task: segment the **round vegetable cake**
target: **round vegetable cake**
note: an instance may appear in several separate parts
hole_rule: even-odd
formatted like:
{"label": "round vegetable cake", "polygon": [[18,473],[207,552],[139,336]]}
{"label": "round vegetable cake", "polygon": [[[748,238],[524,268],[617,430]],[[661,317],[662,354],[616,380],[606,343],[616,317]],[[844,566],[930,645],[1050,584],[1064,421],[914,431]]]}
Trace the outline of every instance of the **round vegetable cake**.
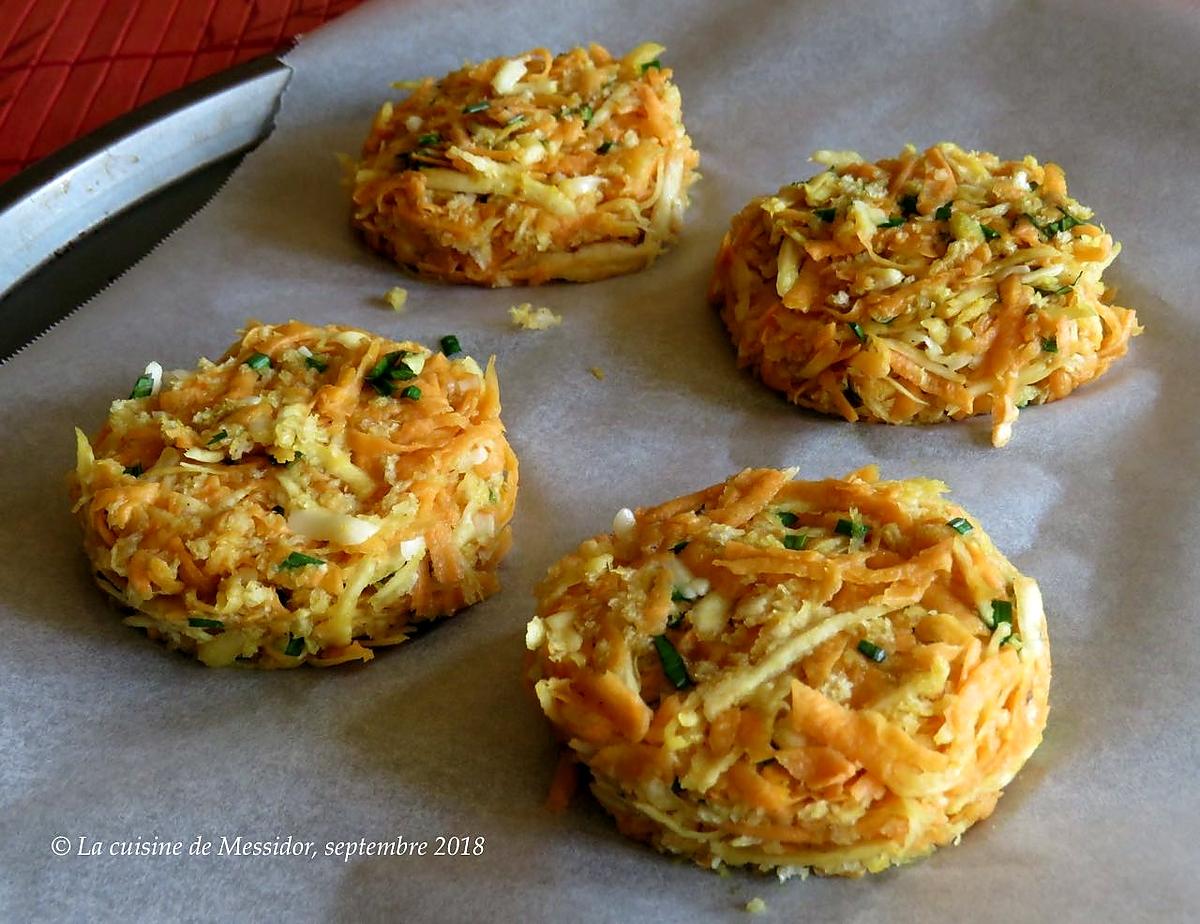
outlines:
{"label": "round vegetable cake", "polygon": [[712,487],[649,509],[618,512],[613,534],[595,537],[553,567],[538,589],[537,616],[527,625],[528,675],[542,708],[571,755],[590,770],[593,792],[626,834],[708,866],[746,865],[787,875],[802,872],[855,876],[923,856],[991,813],[1003,789],[1038,746],[1047,717],[1050,658],[1041,597],[1035,581],[1018,573],[965,511],[941,498],[946,486],[930,480],[880,481],[873,466],[840,480],[796,481],[788,471],[748,470]]}
{"label": "round vegetable cake", "polygon": [[796,404],[845,418],[897,424],[937,422],[991,412],[993,445],[1007,444],[1019,408],[1061,398],[1108,369],[1139,330],[1134,310],[1115,305],[1100,276],[1121,250],[1087,208],[1069,196],[1062,168],[1030,157],[1011,162],[942,142],[920,154],[910,145],[896,158],[869,163],[853,152],[818,151],[812,158],[829,168],[805,182],[784,186],[774,195],[754,199],[736,216],[720,247],[710,291],[737,348],[739,361]]}
{"label": "round vegetable cake", "polygon": [[682,121],[680,95],[658,58],[664,47],[645,43],[618,60],[595,44],[556,56],[544,48],[467,66],[442,78],[404,84],[412,93],[400,103],[385,103],[375,119],[353,177],[353,223],[371,246],[415,274],[445,281],[493,286],[537,284],[552,280],[590,281],[645,268],[678,235],[698,160]]}
{"label": "round vegetable cake", "polygon": [[113,401],[107,421],[92,443],[77,429],[77,465],[70,478],[74,507],[98,584],[133,613],[125,622],[213,667],[235,663],[276,668],[372,659],[372,647],[403,642],[418,623],[452,613],[497,591],[496,567],[511,543],[509,526],[518,486],[517,461],[504,435],[494,361],[484,371],[447,336],[441,353],[346,327],[316,327],[294,321],[279,326],[251,324],[218,362],[201,359],[195,371],[166,374],[153,362],[127,399]]}

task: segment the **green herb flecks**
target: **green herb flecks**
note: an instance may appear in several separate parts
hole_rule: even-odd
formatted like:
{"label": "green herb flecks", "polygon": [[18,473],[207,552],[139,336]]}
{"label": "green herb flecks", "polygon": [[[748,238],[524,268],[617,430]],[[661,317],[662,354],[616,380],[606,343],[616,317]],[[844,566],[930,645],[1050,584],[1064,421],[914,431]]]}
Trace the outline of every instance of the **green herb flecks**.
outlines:
{"label": "green herb flecks", "polygon": [[153,389],[153,378],[150,374],[147,373],[139,375],[130,394],[130,399],[138,399],[151,396]]}
{"label": "green herb flecks", "polygon": [[950,219],[952,212],[952,203],[946,203],[934,211],[934,219],[941,221],[947,221]]}
{"label": "green herb flecks", "polygon": [[865,539],[870,530],[869,526],[862,522],[844,518],[838,520],[835,526],[835,533],[857,540]]}
{"label": "green herb flecks", "polygon": [[202,628],[224,628],[224,622],[216,619],[197,617],[188,617],[188,623],[189,627]]}
{"label": "green herb flecks", "polygon": [[969,533],[973,530],[973,526],[969,521],[962,517],[955,517],[948,521],[946,525],[953,529],[961,535],[965,535]]}
{"label": "green herb flecks", "polygon": [[848,322],[848,326],[858,340],[864,344],[867,340],[867,335],[860,324],[856,322]]}
{"label": "green herb flecks", "polygon": [[244,364],[257,371],[261,372],[267,369],[271,368],[271,360],[267,355],[259,352],[256,352],[246,359]]}
{"label": "green herb flecks", "polygon": [[893,228],[905,224],[906,220],[904,217],[896,216],[887,219],[878,225],[879,228]]}
{"label": "green herb flecks", "polygon": [[513,127],[525,122],[525,115],[519,113],[511,118],[505,123],[505,127]]}
{"label": "green herb flecks", "polygon": [[916,214],[917,210],[917,196],[914,194],[907,194],[899,198],[897,202],[902,214],[906,218]]}
{"label": "green herb flecks", "polygon": [[830,207],[826,208],[822,208],[814,209],[813,212],[819,219],[827,223],[835,220],[837,213],[837,209],[834,207]]}
{"label": "green herb flecks", "polygon": [[865,639],[859,641],[856,647],[858,651],[870,660],[876,663],[881,663],[886,659],[887,655],[884,649]]}
{"label": "green herb flecks", "polygon": [[490,102],[487,100],[482,100],[477,102],[469,104],[463,108],[462,112],[465,114],[473,114],[482,112],[488,110],[490,107]]}
{"label": "green herb flecks", "polygon": [[291,552],[278,566],[279,570],[292,570],[311,565],[317,565],[324,564],[325,560],[300,552]]}
{"label": "green herb flecks", "polygon": [[441,135],[437,132],[429,132],[418,137],[417,142],[419,146],[424,147],[434,145],[441,141]]}
{"label": "green herb flecks", "polygon": [[984,225],[981,222],[980,228],[985,241],[991,241],[1000,238],[1001,234],[988,226]]}
{"label": "green herb flecks", "polygon": [[211,446],[227,438],[228,434],[226,430],[222,429],[215,434],[208,440],[206,445]]}
{"label": "green herb flecks", "polygon": [[786,534],[783,538],[783,544],[786,549],[793,551],[798,551],[802,550],[806,547],[808,539],[808,535],[803,533]]}
{"label": "green herb flecks", "polygon": [[135,463],[134,465],[124,468],[124,474],[133,476],[134,478],[138,477],[144,473],[144,469],[141,463]]}
{"label": "green herb flecks", "polygon": [[671,598],[672,602],[683,602],[689,599],[682,591],[675,587],[672,591]]}
{"label": "green herb flecks", "polygon": [[585,126],[590,123],[594,116],[594,110],[590,105],[585,103],[579,107],[578,112]]}
{"label": "green herb flecks", "polygon": [[440,345],[442,353],[448,356],[463,352],[460,343],[456,335],[451,334],[440,338]]}
{"label": "green herb flecks", "polygon": [[284,649],[284,654],[289,657],[296,657],[302,654],[305,649],[305,642],[303,637],[294,636],[289,633],[289,640]]}
{"label": "green herb flecks", "polygon": [[687,671],[685,663],[675,647],[665,635],[654,636],[653,641],[667,678],[676,689],[683,689],[691,685],[691,679]]}
{"label": "green herb flecks", "polygon": [[614,146],[615,142],[611,140],[607,140],[596,148],[596,153],[602,155],[607,154]]}
{"label": "green herb flecks", "polygon": [[386,396],[391,396],[394,390],[394,383],[398,381],[407,381],[416,377],[416,373],[406,364],[405,360],[408,354],[404,351],[394,351],[385,355],[374,365],[365,378],[368,383],[372,385],[379,394]]}
{"label": "green herb flecks", "polygon": [[794,528],[797,523],[799,518],[795,513],[788,511],[778,511],[777,516],[784,527],[789,529]]}
{"label": "green herb flecks", "polygon": [[305,356],[305,365],[310,368],[322,373],[328,368],[328,362],[325,358],[313,355]]}
{"label": "green herb flecks", "polygon": [[405,399],[415,401],[420,399],[422,395],[421,389],[417,386],[411,385],[406,387],[400,392],[400,396]]}
{"label": "green herb flecks", "polygon": [[1049,353],[1057,353],[1058,349],[1057,338],[1053,336],[1046,338],[1042,338],[1041,343],[1043,351]]}
{"label": "green herb flecks", "polygon": [[641,65],[641,73],[644,74],[651,68],[657,69],[661,69],[662,65],[659,59],[656,58]]}
{"label": "green herb flecks", "polygon": [[688,540],[684,540],[676,544],[672,548],[672,552],[677,554],[683,551],[689,544]]}
{"label": "green herb flecks", "polygon": [[989,628],[995,628],[1002,623],[1012,624],[1012,603],[1006,600],[993,600],[991,603],[991,621]]}

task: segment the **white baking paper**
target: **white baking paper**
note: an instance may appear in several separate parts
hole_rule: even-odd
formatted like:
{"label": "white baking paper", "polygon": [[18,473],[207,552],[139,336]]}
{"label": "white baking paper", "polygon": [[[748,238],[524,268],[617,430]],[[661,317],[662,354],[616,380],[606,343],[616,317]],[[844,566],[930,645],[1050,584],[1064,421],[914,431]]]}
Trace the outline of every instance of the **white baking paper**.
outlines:
{"label": "white baking paper", "polygon": [[[104,293],[0,370],[0,915],[4,920],[677,921],[736,919],[753,896],[767,901],[767,921],[1183,921],[1198,915],[1200,712],[1200,556],[1197,271],[1200,14],[1187,0],[932,2],[441,2],[369,3],[309,37],[288,58],[296,72],[273,133],[210,206]],[[886,477],[940,477],[1045,594],[1055,664],[1047,739],[987,820],[925,862],[858,881],[714,875],[624,839],[586,794],[559,817],[541,808],[555,760],[549,729],[519,680],[533,583],[558,556],[609,524],[618,507],[653,503],[717,481],[743,467],[797,465],[803,478],[841,474],[876,461]],[[77,423],[92,433],[150,358],[172,369],[220,354],[247,317],[345,323],[428,342],[453,331],[474,356],[497,355],[509,435],[522,463],[515,541],[499,595],[361,667],[269,673],[205,669],[134,634],[92,585],[63,487]],[[945,139],[1014,158],[1029,153],[1064,164],[1072,189],[1125,245],[1109,276],[1147,328],[1108,375],[1063,402],[1023,412],[1009,448],[990,449],[987,420],[925,428],[850,425],[795,409],[742,372],[704,293],[712,258],[729,217],[749,198],[816,170],[805,159],[814,148],[854,148],[873,159]],[[598,40],[618,54],[646,39],[666,44],[703,170],[680,245],[646,272],[598,283],[493,291],[418,283],[363,248],[350,231],[334,152],[355,152],[392,80],[447,72],[467,60]],[[324,854],[337,841],[435,841],[465,836],[480,855],[341,858]],[[541,334],[513,332],[505,309],[525,300],[560,311],[564,325]],[[219,854],[251,842],[314,842],[315,858]],[[180,857],[119,855],[137,840],[182,842]],[[397,283],[409,289],[407,313],[391,313],[380,297]]]}

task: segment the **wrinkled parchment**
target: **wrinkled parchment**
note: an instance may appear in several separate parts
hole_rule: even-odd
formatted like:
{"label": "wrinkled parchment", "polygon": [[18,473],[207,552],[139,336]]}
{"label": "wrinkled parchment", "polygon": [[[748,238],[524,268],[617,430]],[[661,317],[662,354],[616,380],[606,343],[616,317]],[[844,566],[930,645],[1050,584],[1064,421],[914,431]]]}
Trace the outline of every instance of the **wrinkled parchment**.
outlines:
{"label": "wrinkled parchment", "polygon": [[[771,920],[896,921],[1181,921],[1197,910],[1200,647],[1195,626],[1198,444],[1196,215],[1200,17],[1188,2],[713,2],[369,3],[305,40],[288,59],[296,71],[275,131],[208,208],[93,302],[0,369],[0,510],[0,915],[6,919],[307,919],[688,921],[738,917],[750,897],[765,898]],[[874,460],[886,476],[943,478],[1019,567],[1041,581],[1049,614],[1055,673],[1047,739],[987,821],[926,862],[867,879],[790,881],[703,872],[625,840],[586,795],[560,817],[540,808],[555,759],[548,728],[518,681],[533,584],[555,558],[609,524],[616,508],[663,501],[752,465],[799,465],[802,478],[841,474]],[[160,650],[127,628],[91,584],[63,489],[75,423],[92,432],[150,358],[176,368],[221,352],[247,317],[346,323],[428,342],[453,331],[474,356],[498,355],[507,426],[522,465],[514,550],[503,568],[504,592],[362,667],[286,672],[212,671]],[[816,170],[804,160],[816,147],[855,148],[871,159],[946,139],[1014,158],[1029,152],[1065,165],[1072,190],[1126,246],[1108,276],[1147,326],[1126,360],[1069,400],[1022,414],[1009,448],[988,448],[988,420],[920,429],[853,426],[794,409],[742,372],[704,294],[711,260],[728,219],[747,199]],[[600,283],[503,292],[438,286],[405,279],[353,239],[334,152],[355,152],[391,80],[445,72],[470,59],[596,40],[618,53],[651,38],[667,45],[703,170],[680,246],[647,272]],[[326,857],[326,841],[434,841],[439,835],[484,838],[480,856]],[[217,855],[235,839],[314,841],[316,858]],[[505,309],[522,300],[552,306],[566,321],[542,334],[511,331]],[[182,856],[107,856],[137,838],[183,842]],[[406,314],[391,313],[380,297],[397,283],[410,291]],[[70,837],[67,857],[52,854],[54,836]]]}

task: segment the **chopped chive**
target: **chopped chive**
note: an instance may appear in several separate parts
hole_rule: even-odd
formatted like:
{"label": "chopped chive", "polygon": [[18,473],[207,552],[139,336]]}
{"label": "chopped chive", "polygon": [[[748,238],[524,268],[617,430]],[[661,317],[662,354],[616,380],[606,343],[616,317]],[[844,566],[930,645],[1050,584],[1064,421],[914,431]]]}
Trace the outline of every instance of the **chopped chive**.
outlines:
{"label": "chopped chive", "polygon": [[224,628],[224,624],[222,620],[198,617],[188,617],[188,623],[189,627],[206,628]]}
{"label": "chopped chive", "polygon": [[365,378],[369,380],[381,377],[387,369],[389,364],[389,360],[386,356],[377,361]]}
{"label": "chopped chive", "polygon": [[965,535],[973,530],[973,526],[969,521],[962,517],[955,517],[948,521],[946,525],[953,529],[961,535]]}
{"label": "chopped chive", "polygon": [[271,359],[265,354],[257,352],[251,355],[245,362],[246,365],[255,370],[260,372],[271,367]]}
{"label": "chopped chive", "polygon": [[870,660],[876,663],[880,663],[886,659],[887,655],[882,648],[867,640],[865,639],[859,641],[856,647],[858,651]]}
{"label": "chopped chive", "polygon": [[675,587],[672,591],[671,598],[672,602],[683,602],[688,599],[681,590]]}
{"label": "chopped chive", "polygon": [[611,140],[607,140],[597,147],[596,153],[602,155],[607,154],[614,146],[615,142]]}
{"label": "chopped chive", "polygon": [[934,211],[934,219],[941,221],[947,221],[950,219],[952,211],[952,203],[948,202]]}
{"label": "chopped chive", "polygon": [[917,196],[914,194],[908,194],[899,198],[897,203],[900,208],[902,213],[905,217],[909,217],[917,212]]}
{"label": "chopped chive", "polygon": [[394,385],[386,379],[381,377],[367,380],[378,393],[385,397],[390,397],[393,393],[394,389]]}
{"label": "chopped chive", "polygon": [[134,477],[138,477],[144,473],[144,469],[140,463],[135,463],[134,465],[124,468],[124,474],[131,475]]}
{"label": "chopped chive", "polygon": [[291,570],[310,565],[314,565],[325,564],[324,560],[313,556],[298,552],[292,552],[279,564],[279,570]]}
{"label": "chopped chive", "polygon": [[488,110],[490,107],[490,102],[487,100],[482,100],[477,102],[469,104],[463,108],[462,112],[465,114],[472,114],[482,112]]}
{"label": "chopped chive", "polygon": [[856,322],[849,322],[848,325],[851,330],[859,341],[865,343],[867,340],[867,336],[860,324]]}
{"label": "chopped chive", "polygon": [[304,638],[295,636],[289,633],[289,640],[284,649],[284,655],[291,657],[296,657],[303,653],[305,646]]}
{"label": "chopped chive", "polygon": [[206,445],[210,446],[215,444],[228,437],[228,434],[226,430],[222,429],[212,436]]}
{"label": "chopped chive", "polygon": [[825,208],[814,209],[813,212],[818,218],[825,222],[831,222],[836,218],[837,210],[834,206]]}
{"label": "chopped chive", "polygon": [[870,529],[868,525],[861,522],[856,522],[849,519],[839,519],[835,526],[835,533],[855,539],[864,539],[868,534]]}
{"label": "chopped chive", "polygon": [[407,381],[416,377],[416,373],[406,364],[402,362],[398,362],[390,367],[387,373],[387,377],[392,380]]}
{"label": "chopped chive", "polygon": [[788,511],[778,511],[777,516],[785,528],[793,529],[798,521],[798,517],[795,513]]}
{"label": "chopped chive", "polygon": [[440,339],[440,344],[442,352],[447,356],[462,352],[460,343],[456,335],[451,334],[444,336]]}
{"label": "chopped chive", "polygon": [[985,240],[989,241],[997,239],[1001,236],[1000,233],[989,227],[981,223],[980,226],[981,231]]}
{"label": "chopped chive", "polygon": [[431,133],[423,134],[417,138],[418,145],[423,147],[438,143],[441,139],[440,133],[432,132]]}
{"label": "chopped chive", "polygon": [[786,549],[794,551],[798,551],[802,550],[806,547],[808,539],[807,534],[801,533],[794,533],[783,536],[783,544]]}
{"label": "chopped chive", "polygon": [[586,126],[594,118],[594,110],[590,105],[585,103],[579,107],[578,112]]}
{"label": "chopped chive", "polygon": [[153,377],[147,373],[138,376],[130,395],[130,399],[138,399],[151,396],[153,389]]}
{"label": "chopped chive", "polygon": [[677,554],[681,552],[688,546],[689,542],[685,540],[678,543],[672,547],[672,552]]}
{"label": "chopped chive", "polygon": [[1084,223],[1068,213],[1065,208],[1059,207],[1062,213],[1062,217],[1055,221],[1047,224],[1040,229],[1050,237]]}
{"label": "chopped chive", "polygon": [[662,65],[659,59],[656,58],[641,65],[641,73],[645,74],[650,68],[661,69]]}
{"label": "chopped chive", "polygon": [[328,366],[328,360],[314,355],[305,357],[305,363],[307,367],[314,369],[319,372],[324,372]]}
{"label": "chopped chive", "polygon": [[1019,651],[1023,645],[1019,634],[1012,632],[1000,642],[1000,646],[1012,645]]}
{"label": "chopped chive", "polygon": [[667,678],[676,689],[683,689],[691,684],[691,680],[688,674],[684,661],[674,646],[665,635],[654,636],[653,641]]}
{"label": "chopped chive", "polygon": [[1011,627],[1012,621],[1012,603],[1006,600],[993,600],[991,603],[991,609],[992,623],[990,628],[994,628],[1001,623],[1008,623]]}
{"label": "chopped chive", "polygon": [[669,615],[667,621],[667,626],[673,628],[679,626],[683,621],[686,615],[686,611],[680,610]]}
{"label": "chopped chive", "polygon": [[525,115],[519,113],[508,120],[505,124],[506,127],[511,127],[520,124],[525,121]]}
{"label": "chopped chive", "polygon": [[419,400],[422,395],[421,389],[414,385],[405,387],[400,393],[401,397],[410,400]]}
{"label": "chopped chive", "polygon": [[1057,338],[1053,336],[1048,338],[1043,338],[1041,341],[1043,351],[1049,353],[1058,353]]}
{"label": "chopped chive", "polygon": [[893,228],[905,224],[906,219],[900,216],[895,216],[888,219],[878,225],[879,228]]}

